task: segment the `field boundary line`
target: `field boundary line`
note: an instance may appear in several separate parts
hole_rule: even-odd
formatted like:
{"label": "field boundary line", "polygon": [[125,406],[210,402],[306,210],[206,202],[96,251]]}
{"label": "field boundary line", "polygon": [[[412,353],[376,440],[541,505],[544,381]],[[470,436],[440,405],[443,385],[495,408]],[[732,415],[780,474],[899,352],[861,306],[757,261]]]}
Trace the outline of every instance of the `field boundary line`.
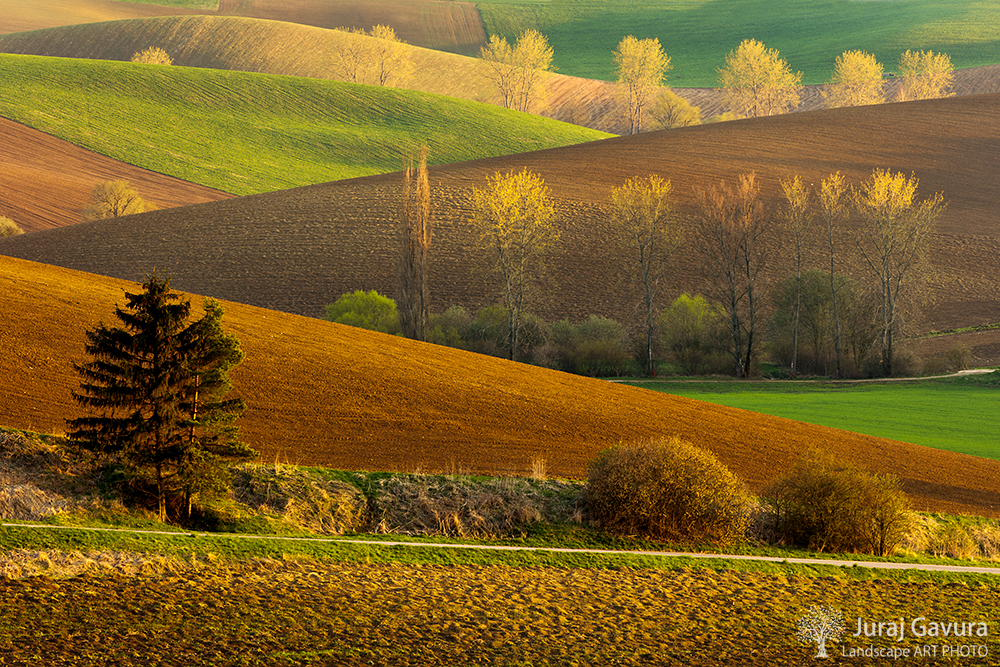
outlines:
{"label": "field boundary line", "polygon": [[837,567],[860,567],[872,569],[903,570],[915,570],[977,574],[987,574],[1000,576],[1000,567],[967,566],[920,563],[889,562],[731,554],[661,551],[594,549],[562,547],[539,547],[531,546],[389,541],[331,537],[297,537],[226,533],[202,533],[187,531],[165,531],[151,530],[7,523],[3,522],[0,527],[23,528],[50,530],[79,530],[117,533],[162,535],[193,538],[212,537],[323,543],[340,543],[392,547],[415,547],[461,549],[516,552],[520,551],[580,554],[648,556],[648,557],[754,561],[807,565],[821,565]]}

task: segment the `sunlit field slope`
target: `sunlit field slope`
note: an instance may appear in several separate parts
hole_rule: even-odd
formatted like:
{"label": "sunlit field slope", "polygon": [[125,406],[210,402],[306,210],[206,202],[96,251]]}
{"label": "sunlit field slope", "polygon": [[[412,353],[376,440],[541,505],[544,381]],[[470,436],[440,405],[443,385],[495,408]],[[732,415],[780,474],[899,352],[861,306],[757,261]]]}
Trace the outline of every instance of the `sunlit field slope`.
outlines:
{"label": "sunlit field slope", "polygon": [[[128,61],[135,52],[154,44],[166,50],[178,65],[322,78],[343,79],[334,64],[337,50],[347,43],[371,39],[343,32],[287,22],[224,16],[175,16],[67,26],[0,36],[0,52],[63,57]],[[629,131],[615,110],[614,84],[604,81],[568,76],[561,71],[547,78],[544,103],[536,110],[543,116],[619,134]],[[417,46],[406,47],[414,66],[411,75],[397,85],[404,88],[476,101],[499,102],[494,89],[485,75],[482,60]],[[957,70],[951,92],[960,95],[1000,92],[1000,64]],[[676,92],[701,109],[703,120],[727,111],[723,91],[711,88],[688,88],[682,78],[669,79]],[[825,107],[819,85],[804,87],[800,112]],[[897,81],[888,79],[886,91],[890,100],[896,93]]]}
{"label": "sunlit field slope", "polygon": [[80,223],[82,211],[88,204],[95,185],[104,181],[122,179],[129,181],[148,202],[161,209],[229,198],[229,194],[117,161],[4,118],[0,118],[0,214],[13,219],[25,232]]}
{"label": "sunlit field slope", "polygon": [[491,106],[420,93],[322,80],[189,68],[7,55],[0,57],[0,115],[125,162],[238,195],[397,170],[406,156],[413,155],[421,144],[428,144],[432,163],[445,163],[593,140],[607,135],[579,127]]}
{"label": "sunlit field slope", "polygon": [[[0,14],[0,34],[11,33],[75,24],[183,14],[205,13],[205,10],[200,11],[182,7],[124,2],[113,0],[3,0],[3,10]],[[203,4],[209,5],[211,0],[206,0]]]}
{"label": "sunlit field slope", "polygon": [[622,37],[631,33],[640,38],[657,37],[672,60],[671,85],[687,87],[709,87],[717,85],[716,69],[725,65],[725,56],[745,38],[754,38],[779,51],[794,71],[803,71],[803,83],[816,84],[828,81],[837,56],[846,50],[861,49],[874,54],[892,72],[902,52],[909,49],[949,53],[955,66],[961,68],[1000,63],[1000,19],[991,0],[942,0],[938,2],[864,2],[841,0],[819,3],[808,0],[664,0],[657,2],[578,0],[523,4],[486,0],[478,4],[488,33],[515,36],[526,28],[535,28],[547,35],[555,53],[554,63],[563,74],[613,81],[614,64],[611,55]]}
{"label": "sunlit field slope", "polygon": [[[810,446],[825,448],[877,470],[899,473],[918,507],[1000,516],[1000,463],[760,415],[387,336],[312,319],[227,302],[224,326],[240,338],[248,359],[233,373],[236,390],[250,406],[242,422],[246,438],[266,460],[372,470],[444,470],[526,474],[534,457],[545,457],[549,475],[585,477],[587,461],[600,449],[616,442],[677,434],[711,450],[756,489],[773,478]],[[80,414],[70,396],[78,381],[71,364],[83,360],[84,329],[113,318],[113,305],[124,303],[124,288],[137,289],[116,280],[0,257],[0,293],[4,294],[5,317],[0,332],[4,353],[0,358],[0,424],[59,433],[65,418]]]}
{"label": "sunlit field slope", "polygon": [[[1000,235],[994,221],[1000,201],[1000,176],[994,166],[1000,147],[1000,126],[995,121],[1000,96],[993,95],[813,112],[625,137],[555,149],[431,168],[431,180],[435,225],[431,273],[432,308],[439,313],[453,303],[475,308],[491,301],[492,293],[468,218],[471,188],[484,186],[488,174],[528,168],[542,175],[556,200],[561,237],[548,261],[551,277],[528,308],[550,319],[602,314],[626,319],[633,305],[618,279],[619,251],[609,240],[607,201],[611,190],[629,178],[655,173],[672,180],[680,211],[691,211],[699,190],[753,169],[758,175],[768,204],[776,204],[780,179],[797,174],[812,184],[838,169],[854,184],[868,177],[875,166],[912,173],[920,180],[919,196],[943,192],[949,204],[935,235],[931,258],[937,271],[929,289],[934,301],[917,323],[922,330],[941,330],[997,322],[1000,304]],[[133,280],[155,267],[174,276],[177,288],[270,308],[318,317],[343,292],[364,288],[395,295],[398,206],[402,177],[395,173],[194,206],[0,240],[0,253]],[[670,296],[703,289],[692,236],[687,232],[665,290]],[[858,267],[849,233],[840,238],[840,271]],[[791,269],[777,250],[772,257],[770,279],[784,278]],[[807,263],[823,265],[821,238],[808,248]]]}
{"label": "sunlit field slope", "polygon": [[[347,43],[363,42],[372,39],[334,30],[285,22],[224,16],[180,16],[76,25],[0,36],[0,52],[61,57],[128,61],[134,53],[154,44],[167,51],[176,65],[322,78],[341,79],[345,77],[335,67],[336,52]],[[412,72],[398,87],[476,101],[495,102],[497,96],[480,59],[408,44],[405,48],[413,64]],[[547,80],[547,93],[540,111],[542,115],[586,126],[621,133],[616,118],[604,118],[614,101],[611,83],[553,74]]]}

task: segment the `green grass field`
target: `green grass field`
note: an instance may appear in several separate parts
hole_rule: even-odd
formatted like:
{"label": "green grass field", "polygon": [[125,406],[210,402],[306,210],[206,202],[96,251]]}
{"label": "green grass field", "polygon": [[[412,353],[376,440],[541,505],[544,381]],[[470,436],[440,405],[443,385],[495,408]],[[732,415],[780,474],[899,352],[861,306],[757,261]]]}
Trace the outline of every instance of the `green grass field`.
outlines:
{"label": "green grass field", "polygon": [[1000,395],[1000,372],[988,375],[925,381],[874,383],[750,382],[659,382],[637,384],[645,388],[766,414],[988,458],[1000,460],[1000,416],[996,410]]}
{"label": "green grass field", "polygon": [[404,156],[413,155],[422,143],[429,145],[429,162],[436,165],[591,141],[609,136],[592,130],[483,104],[436,95],[323,80],[191,68],[138,65],[127,63],[4,55],[0,57],[0,115],[125,162],[239,195],[244,195],[354,177],[401,170]]}
{"label": "green grass field", "polygon": [[1000,63],[1000,16],[990,0],[903,0],[888,2],[849,0],[725,0],[615,0],[606,3],[593,0],[506,1],[481,0],[477,2],[488,33],[513,37],[532,26],[547,35],[554,50],[554,64],[562,74],[613,81],[612,53],[623,36],[657,37],[674,64],[667,83],[680,87],[716,87],[717,69],[723,66],[726,54],[747,38],[757,39],[780,52],[794,71],[802,71],[805,85],[827,82],[837,56],[846,50],[861,49],[875,54],[887,72],[895,69],[900,54],[907,49],[931,49],[949,54],[956,69]]}

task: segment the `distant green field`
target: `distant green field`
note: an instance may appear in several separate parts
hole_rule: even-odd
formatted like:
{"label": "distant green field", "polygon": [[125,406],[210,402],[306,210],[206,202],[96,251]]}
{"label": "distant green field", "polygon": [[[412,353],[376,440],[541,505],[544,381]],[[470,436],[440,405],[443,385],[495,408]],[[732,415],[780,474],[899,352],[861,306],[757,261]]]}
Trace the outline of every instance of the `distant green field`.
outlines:
{"label": "distant green field", "polygon": [[423,142],[428,145],[432,165],[517,153],[601,139],[612,135],[493,106],[431,94],[321,80],[216,70],[0,54],[0,115],[122,161],[239,195],[400,170],[404,156],[413,155]]}
{"label": "distant green field", "polygon": [[988,375],[963,378],[902,382],[871,383],[755,382],[662,382],[636,384],[644,388],[766,414],[993,459],[1000,459],[1000,371]]}
{"label": "distant green field", "polygon": [[994,0],[870,0],[559,0],[535,1],[481,0],[477,2],[488,33],[513,37],[530,26],[546,34],[554,51],[554,64],[562,74],[608,80],[613,80],[612,54],[621,38],[630,33],[640,38],[657,37],[674,63],[667,82],[678,87],[716,87],[717,69],[723,66],[726,54],[747,38],[754,38],[779,51],[794,71],[803,71],[803,84],[818,84],[828,81],[836,57],[846,50],[861,49],[875,54],[888,72],[895,69],[900,53],[908,49],[931,49],[949,54],[956,69],[1000,63],[1000,13]]}

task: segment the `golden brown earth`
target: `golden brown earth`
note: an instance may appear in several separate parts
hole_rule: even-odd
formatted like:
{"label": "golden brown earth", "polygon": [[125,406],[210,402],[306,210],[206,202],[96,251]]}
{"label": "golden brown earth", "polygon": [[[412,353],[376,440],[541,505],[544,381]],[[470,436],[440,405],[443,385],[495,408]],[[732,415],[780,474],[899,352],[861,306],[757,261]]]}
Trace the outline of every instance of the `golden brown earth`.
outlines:
{"label": "golden brown earth", "polygon": [[[868,468],[898,474],[917,508],[1000,517],[1000,462],[786,420],[397,338],[304,317],[227,302],[224,326],[239,337],[248,358],[234,373],[235,390],[250,406],[242,421],[244,437],[266,460],[370,470],[442,470],[525,475],[535,457],[545,457],[549,475],[584,478],[588,461],[598,450],[618,442],[676,434],[712,451],[756,490],[787,468],[810,446],[831,450]],[[113,322],[113,306],[124,302],[124,289],[138,290],[122,281],[0,256],[0,291],[5,312],[0,334],[0,425],[60,433],[67,418],[81,415],[70,394],[80,384],[71,363],[84,361],[84,331],[102,320]]]}

